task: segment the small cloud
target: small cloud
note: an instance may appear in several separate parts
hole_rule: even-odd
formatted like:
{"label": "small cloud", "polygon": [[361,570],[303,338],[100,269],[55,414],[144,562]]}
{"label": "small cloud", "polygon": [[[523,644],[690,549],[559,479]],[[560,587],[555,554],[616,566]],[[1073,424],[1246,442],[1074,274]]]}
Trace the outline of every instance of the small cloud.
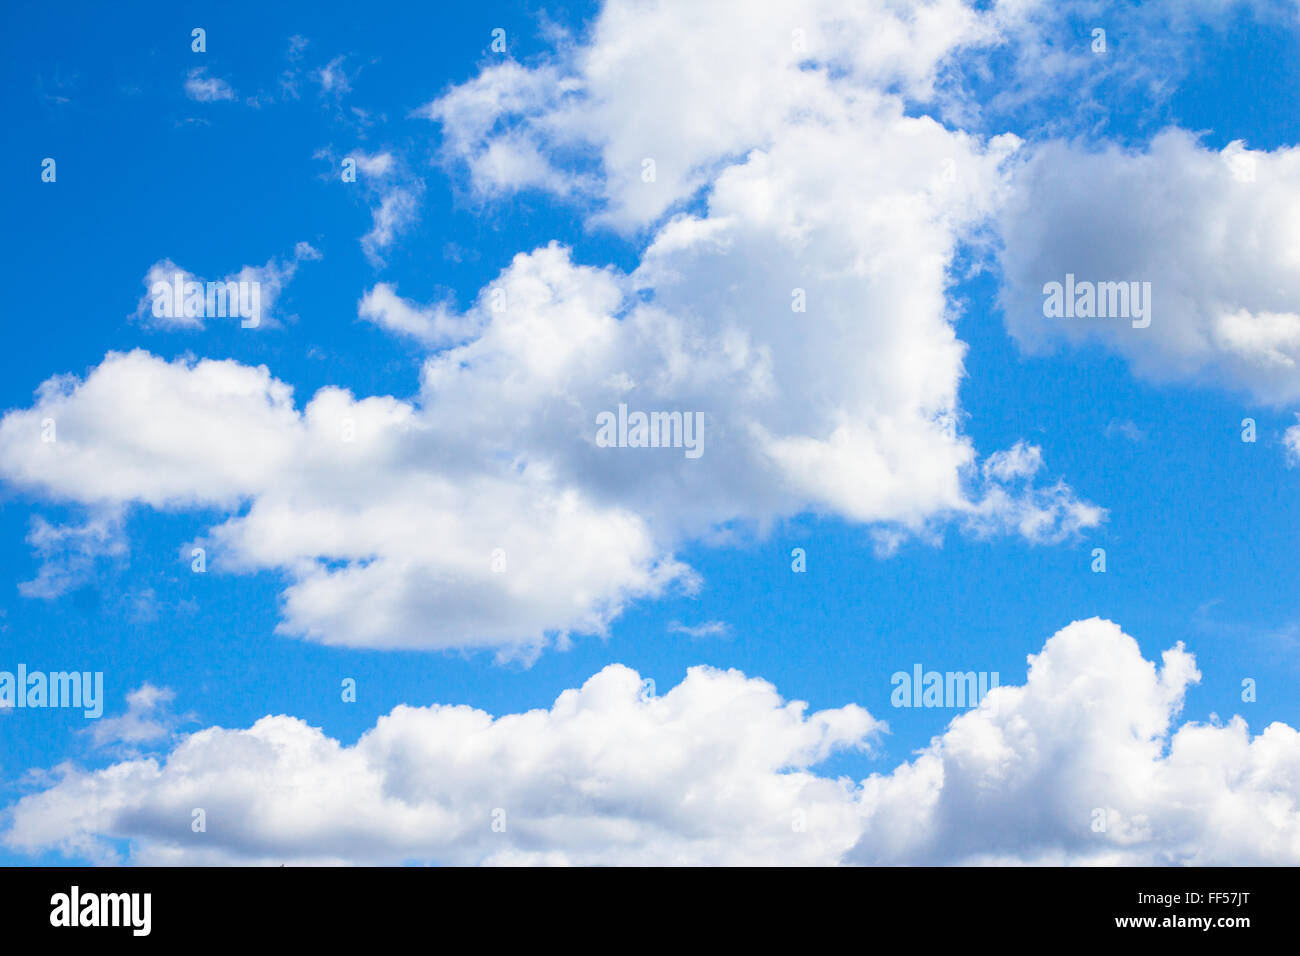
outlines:
{"label": "small cloud", "polygon": [[[1288,467],[1294,467],[1300,464],[1300,422],[1287,429],[1283,436],[1283,443],[1285,448]],[[1300,420],[1300,414],[1297,414],[1297,419]]]}
{"label": "small cloud", "polygon": [[200,102],[210,102],[226,100],[234,100],[236,96],[235,90],[224,79],[206,76],[206,67],[199,67],[189,71],[184,87],[186,95],[191,99]]}
{"label": "small cloud", "polygon": [[1003,533],[1016,533],[1033,543],[1057,543],[1072,538],[1084,529],[1095,527],[1108,518],[1106,510],[1077,497],[1062,479],[1049,487],[1037,486],[1034,480],[1044,466],[1041,448],[1021,441],[1010,449],[991,454],[982,464],[983,483],[978,495],[964,506],[964,529],[978,538]]}
{"label": "small cloud", "polygon": [[692,626],[685,625],[677,621],[670,622],[667,632],[684,634],[694,639],[698,639],[710,637],[725,637],[731,632],[729,626],[725,621],[715,620]]}
{"label": "small cloud", "polygon": [[75,74],[69,77],[56,72],[52,80],[38,74],[36,80],[36,89],[38,93],[45,102],[57,106],[68,105],[71,101],[70,94],[76,90],[78,78]]}
{"label": "small cloud", "polygon": [[[245,266],[215,283],[211,283],[165,258],[151,266],[142,281],[145,289],[131,318],[157,328],[172,330],[185,329],[196,330],[204,328],[207,319],[224,317],[236,320],[256,318],[255,326],[274,325],[274,312],[276,304],[302,262],[320,260],[321,253],[306,242],[297,242],[291,257],[280,259],[274,257],[262,266]],[[190,292],[195,292],[194,307],[190,307]],[[220,297],[222,309],[215,308]]]}
{"label": "small cloud", "polygon": [[478,261],[479,257],[477,250],[465,247],[453,242],[446,242],[442,248],[442,255],[445,260],[458,264],[465,262],[473,262]]}
{"label": "small cloud", "polygon": [[371,205],[372,227],[360,240],[365,256],[372,265],[379,267],[384,264],[383,253],[393,245],[397,238],[419,220],[421,201],[425,191],[425,181],[412,173],[400,156],[386,149],[371,153],[356,149],[339,155],[331,145],[316,149],[312,158],[325,162],[326,166],[321,175],[327,182],[339,179],[342,164],[350,161],[356,174],[355,182],[361,186],[367,202]]}
{"label": "small cloud", "polygon": [[1115,419],[1108,423],[1105,430],[1105,437],[1110,438],[1119,436],[1133,442],[1140,442],[1146,438],[1146,434],[1140,427],[1130,420],[1121,420]]}
{"label": "small cloud", "polygon": [[370,176],[379,177],[385,176],[394,168],[395,162],[393,155],[388,152],[382,152],[371,155],[354,151],[350,156],[355,159],[358,167],[363,173]]}
{"label": "small cloud", "polygon": [[1040,448],[1021,441],[1010,449],[993,453],[986,460],[983,465],[984,476],[1002,482],[1033,477],[1043,467],[1043,460]]}
{"label": "small cloud", "polygon": [[[299,84],[302,74],[301,67],[295,65],[283,71],[279,78],[280,95],[287,100],[296,100],[300,98]],[[288,38],[288,48],[286,54],[286,60],[291,64],[298,64],[302,58],[303,52],[309,44],[309,40],[301,35],[294,35]]]}
{"label": "small cloud", "polygon": [[95,747],[123,744],[131,747],[160,740],[169,736],[178,721],[169,708],[175,697],[174,691],[165,687],[157,687],[147,682],[127,694],[127,712],[121,716],[100,719],[90,729]]}
{"label": "small cloud", "polygon": [[471,337],[478,327],[473,315],[458,317],[443,304],[426,307],[411,302],[397,295],[396,287],[388,283],[379,283],[365,294],[358,304],[358,316],[390,331],[413,338],[426,346],[438,346],[458,343]]}
{"label": "small cloud", "polygon": [[336,57],[325,66],[315,71],[312,76],[319,84],[323,94],[332,95],[336,100],[351,91],[350,78],[341,65],[347,57],[341,55]]}
{"label": "small cloud", "polygon": [[87,583],[91,578],[97,559],[104,557],[120,557],[126,554],[127,548],[120,511],[108,511],[93,516],[81,524],[55,525],[38,516],[33,517],[26,541],[43,561],[34,580],[19,583],[18,590],[23,597],[49,599],[56,598]]}
{"label": "small cloud", "polygon": [[418,205],[416,192],[407,187],[397,187],[383,195],[378,206],[372,210],[372,229],[361,238],[362,249],[371,264],[378,266],[383,264],[381,253],[392,245],[396,237],[418,219]]}
{"label": "small cloud", "polygon": [[158,620],[160,616],[160,604],[155,590],[151,587],[147,587],[126,596],[127,614],[134,623],[148,623]]}

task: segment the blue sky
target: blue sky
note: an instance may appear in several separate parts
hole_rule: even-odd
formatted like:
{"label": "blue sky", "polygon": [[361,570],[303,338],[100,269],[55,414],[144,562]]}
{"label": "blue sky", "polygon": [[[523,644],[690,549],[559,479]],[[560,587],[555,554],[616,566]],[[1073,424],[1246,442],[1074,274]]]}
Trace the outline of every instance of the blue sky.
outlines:
{"label": "blue sky", "polygon": [[[736,539],[716,542],[704,526],[680,535],[672,552],[700,576],[700,590],[630,599],[602,636],[575,630],[567,647],[547,646],[532,658],[502,660],[492,649],[342,647],[279,632],[287,569],[190,573],[187,546],[250,504],[152,507],[125,495],[122,555],[99,555],[56,597],[23,597],[18,583],[36,579],[43,559],[26,540],[36,517],[58,524],[84,522],[92,505],[0,475],[0,666],[104,671],[109,717],[124,713],[127,693],[146,684],[171,689],[165,733],[146,741],[97,742],[78,711],[32,710],[0,717],[0,807],[53,786],[43,772],[69,761],[84,772],[171,749],[182,736],[208,727],[247,728],[265,715],[291,715],[348,746],[397,705],[464,704],[498,715],[545,707],[613,662],[632,668],[665,693],[697,665],[737,669],[816,711],[857,703],[890,726],[869,754],[849,748],[817,766],[823,777],[885,775],[945,730],[956,711],[891,708],[890,674],[912,667],[999,672],[1003,684],[1024,684],[1028,657],[1070,622],[1099,617],[1116,622],[1151,662],[1181,640],[1201,670],[1176,723],[1245,717],[1253,734],[1275,721],[1297,726],[1300,486],[1284,446],[1297,401],[1206,372],[1136,370],[1127,348],[1102,337],[1027,352],[1005,321],[996,225],[962,234],[946,295],[965,354],[956,414],[979,459],[1023,441],[1042,449],[1044,486],[1062,479],[1075,499],[1106,509],[1105,520],[1046,541],[1012,533],[974,534],[942,515],[886,555],[872,535],[882,525],[815,503],[753,524],[738,510]],[[6,10],[4,107],[11,146],[5,153],[10,341],[0,353],[0,406],[31,409],[37,387],[54,375],[85,377],[111,353],[142,349],[164,360],[233,359],[291,385],[298,410],[325,386],[412,401],[430,348],[358,317],[358,301],[379,282],[394,284],[402,299],[466,311],[517,255],[559,240],[578,264],[634,270],[664,217],[611,228],[590,217],[611,199],[527,187],[479,192],[433,121],[417,111],[507,58],[530,67],[564,58],[556,25],[584,42],[599,5],[510,3],[458,9],[383,3],[334,10],[292,5],[135,4],[127,10],[18,3]],[[1112,72],[1092,85],[1011,68],[1015,36],[1000,53],[977,47],[952,53],[944,76],[964,86],[966,114],[945,94],[906,97],[906,111],[982,139],[1014,132],[1028,152],[1054,137],[1089,155],[1114,142],[1141,154],[1160,129],[1191,130],[1210,154],[1243,139],[1251,150],[1285,150],[1300,139],[1300,69],[1295,12],[1233,4],[1156,42],[1159,13],[1080,4],[1036,24],[1054,45],[1086,54],[1090,23],[1108,23]],[[135,316],[147,270],[164,259],[209,279],[291,255],[297,242],[310,243],[320,259],[301,261],[274,307],[278,325],[252,332],[216,319],[200,330],[159,329]],[[392,180],[339,181],[341,156],[394,156],[419,210],[376,259],[359,242]],[[0,844],[2,863],[98,862],[85,847]],[[187,74],[227,81],[233,98],[201,102],[186,93]],[[152,835],[120,821],[100,838],[123,853]],[[557,147],[554,162],[566,176],[593,162]],[[671,210],[705,210],[713,178]],[[726,633],[694,638],[671,627],[718,621]],[[507,31],[507,57],[488,49],[495,27]],[[1090,572],[1092,548],[1107,550],[1107,573]],[[357,679],[357,703],[340,701],[339,682]],[[794,547],[807,549],[808,573],[791,573]],[[207,52],[190,51],[192,27],[206,28]],[[1024,103],[999,109],[993,97],[1014,88]],[[57,182],[41,182],[40,161],[56,158]],[[1241,441],[1241,420],[1257,420],[1258,442]],[[1242,702],[1241,680],[1257,679],[1258,700]],[[334,68],[347,83],[329,90],[319,71]]]}

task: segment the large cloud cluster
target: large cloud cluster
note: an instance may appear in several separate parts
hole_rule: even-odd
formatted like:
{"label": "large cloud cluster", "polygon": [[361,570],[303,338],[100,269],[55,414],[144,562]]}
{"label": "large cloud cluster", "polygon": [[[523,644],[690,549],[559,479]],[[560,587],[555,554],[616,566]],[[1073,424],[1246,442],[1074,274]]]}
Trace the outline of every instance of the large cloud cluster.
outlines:
{"label": "large cloud cluster", "polygon": [[[349,747],[294,718],[268,715],[244,731],[212,727],[184,737],[162,758],[133,758],[93,772],[63,766],[58,782],[17,802],[4,840],[16,850],[56,849],[112,860],[114,841],[129,840],[131,861],[142,863],[322,863],[953,864],[978,862],[1173,864],[1300,864],[1300,735],[1283,723],[1252,736],[1245,722],[1176,725],[1186,689],[1200,678],[1192,656],[1180,645],[1165,652],[1160,665],[1145,659],[1135,641],[1110,622],[1094,619],[1068,625],[1032,657],[1024,685],[995,688],[981,708],[961,713],[915,759],[857,783],[816,774],[817,765],[839,749],[868,749],[886,726],[856,704],[812,713],[765,682],[733,671],[693,668],[678,686],[656,697],[629,668],[612,664],[544,709],[495,718],[466,706],[397,707]],[[202,809],[205,828],[196,833],[194,810]]]}
{"label": "large cloud cluster", "polygon": [[[386,282],[361,297],[360,315],[429,346],[419,394],[409,399],[320,390],[301,411],[270,371],[227,362],[167,363],[142,352],[109,356],[83,379],[51,379],[32,406],[0,421],[0,477],[37,493],[92,506],[225,507],[233,516],[207,536],[215,569],[274,569],[288,575],[282,629],[329,643],[381,647],[497,646],[522,654],[569,632],[600,633],[629,601],[698,583],[675,554],[719,528],[758,529],[808,511],[872,525],[890,541],[956,526],[1053,542],[1099,523],[1105,514],[1059,481],[1039,488],[1031,474],[1001,478],[981,465],[960,424],[964,345],[956,338],[947,290],[958,246],[979,236],[1001,203],[1004,167],[1019,141],[971,137],[906,110],[905,96],[927,96],[946,54],[990,38],[988,22],[956,0],[855,7],[820,2],[755,8],[741,20],[710,4],[606,5],[585,42],[534,68],[505,63],[448,92],[424,111],[442,123],[447,151],[488,193],[539,185],[564,156],[599,156],[573,183],[601,221],[645,236],[639,263],[629,272],[581,264],[557,243],[518,254],[464,312],[407,302]],[[600,447],[596,418],[623,405],[633,412],[703,415],[703,455],[687,458],[679,448]],[[56,420],[59,441],[41,444],[39,424]]]}

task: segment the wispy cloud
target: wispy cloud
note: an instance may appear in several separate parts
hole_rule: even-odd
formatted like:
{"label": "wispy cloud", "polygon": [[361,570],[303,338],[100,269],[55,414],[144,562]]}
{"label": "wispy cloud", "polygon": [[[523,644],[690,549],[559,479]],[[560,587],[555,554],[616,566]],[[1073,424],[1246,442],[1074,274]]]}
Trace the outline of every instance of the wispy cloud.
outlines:
{"label": "wispy cloud", "polygon": [[714,620],[691,626],[686,625],[674,620],[668,626],[669,633],[685,634],[693,639],[727,636],[730,632],[729,624],[719,620]]}
{"label": "wispy cloud", "polygon": [[207,76],[207,67],[197,67],[189,71],[184,86],[185,93],[189,98],[198,102],[206,102],[227,101],[236,99],[236,93],[232,86],[224,79]]}

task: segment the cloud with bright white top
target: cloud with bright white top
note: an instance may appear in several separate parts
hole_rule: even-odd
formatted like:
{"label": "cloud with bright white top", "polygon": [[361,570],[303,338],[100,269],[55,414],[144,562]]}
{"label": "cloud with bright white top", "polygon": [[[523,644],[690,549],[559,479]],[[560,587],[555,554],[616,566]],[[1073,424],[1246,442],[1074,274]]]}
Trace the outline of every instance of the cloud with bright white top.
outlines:
{"label": "cloud with bright white top", "polygon": [[[349,747],[290,716],[266,716],[246,730],[211,727],[184,737],[167,752],[87,772],[65,764],[52,784],[15,804],[4,842],[22,852],[59,850],[114,862],[116,841],[127,841],[130,862],[145,864],[335,863],[550,864],[1291,864],[1300,863],[1300,734],[1279,722],[1252,735],[1244,719],[1178,724],[1184,694],[1200,678],[1193,656],[1180,644],[1151,662],[1115,624],[1094,618],[1068,625],[1031,656],[1025,684],[994,688],[980,708],[961,713],[912,760],[856,782],[817,774],[816,766],[840,750],[869,751],[888,725],[854,704],[812,713],[761,679],[699,666],[663,696],[649,696],[638,673],[614,663],[543,709],[496,717],[463,705],[398,706]],[[205,829],[194,832],[195,808],[204,810]]]}
{"label": "cloud with bright white top", "polygon": [[[645,237],[639,260],[629,271],[578,261],[556,242],[517,254],[464,310],[413,303],[382,282],[361,296],[359,315],[427,347],[418,395],[362,397],[325,387],[300,404],[271,369],[226,361],[166,362],[145,352],[109,355],[82,379],[59,376],[42,385],[35,403],[0,420],[0,477],[34,494],[88,507],[221,508],[229,515],[203,537],[214,571],[276,570],[286,575],[280,630],[330,644],[390,648],[488,647],[522,657],[576,634],[602,634],[630,602],[698,588],[699,578],[677,555],[721,528],[760,535],[782,520],[813,512],[870,527],[879,541],[938,540],[950,526],[978,536],[1009,534],[1048,544],[1075,537],[1105,520],[1104,509],[1080,498],[1028,445],[1034,473],[990,471],[961,427],[965,345],[955,336],[950,269],[960,246],[985,234],[1005,198],[1007,167],[1022,144],[1012,135],[974,136],[908,112],[904,98],[930,96],[945,57],[996,38],[996,21],[954,0],[844,10],[843,4],[757,7],[742,20],[707,4],[605,5],[586,41],[537,66],[492,65],[423,109],[442,129],[444,160],[491,196],[549,185],[550,170],[575,146],[594,160],[574,176],[571,198],[590,204],[590,221]],[[705,419],[703,455],[689,460],[673,449],[603,448],[595,442],[597,417],[622,405],[634,411],[700,413]],[[385,191],[366,250],[377,257],[398,234],[405,212]],[[543,164],[521,179],[502,163],[479,168],[501,139]],[[40,444],[39,422],[59,420],[58,444]]]}

